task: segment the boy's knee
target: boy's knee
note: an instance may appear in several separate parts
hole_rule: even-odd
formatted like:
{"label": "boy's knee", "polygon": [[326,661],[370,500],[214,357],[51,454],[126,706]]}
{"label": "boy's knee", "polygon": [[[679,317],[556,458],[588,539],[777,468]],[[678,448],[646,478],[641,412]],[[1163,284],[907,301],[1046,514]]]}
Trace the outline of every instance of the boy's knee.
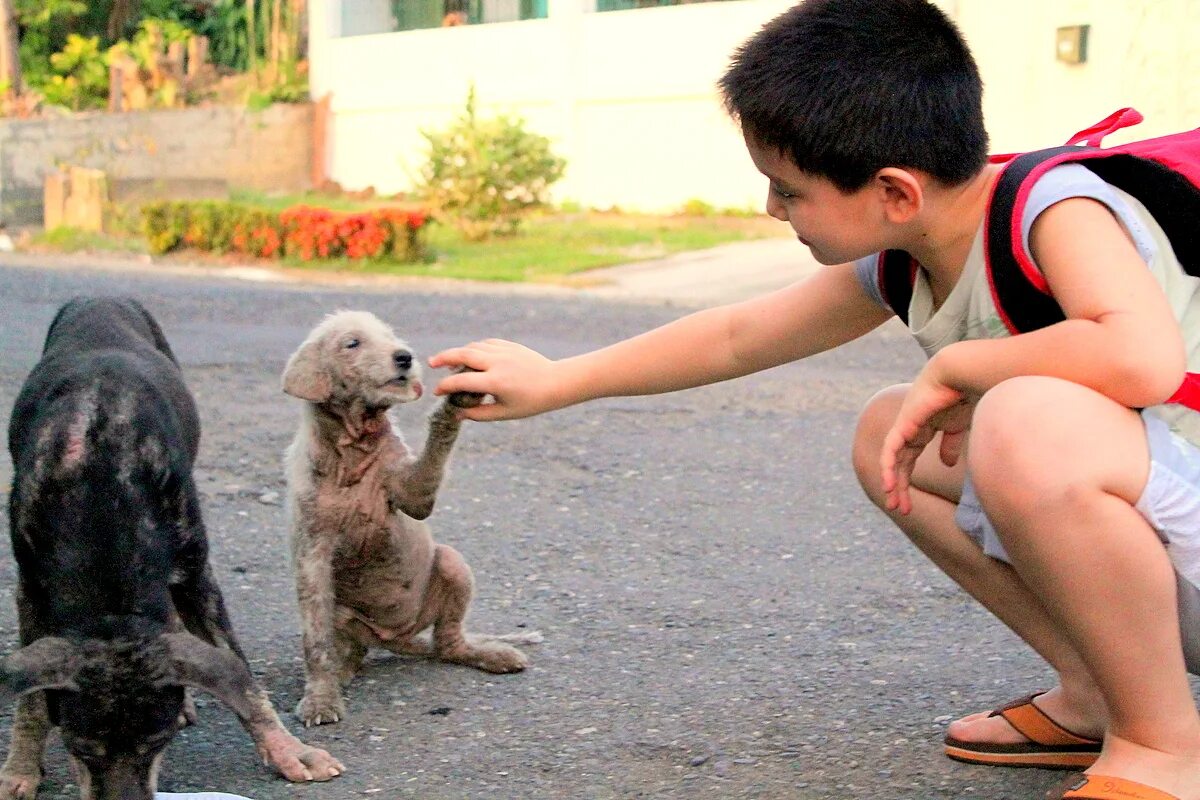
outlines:
{"label": "boy's knee", "polygon": [[879,484],[880,476],[879,458],[884,438],[891,427],[910,388],[911,384],[902,384],[885,388],[874,395],[866,404],[858,419],[852,449],[852,463],[859,482],[869,494]]}
{"label": "boy's knee", "polygon": [[1047,435],[1061,427],[1072,408],[1070,392],[1078,387],[1060,379],[1040,376],[1023,376],[1004,381],[990,390],[981,398],[973,415],[970,449],[968,455],[968,468],[977,487],[986,492],[995,484],[1015,489],[1023,484],[1044,485],[1047,476],[1040,474],[1039,465],[1047,464],[1045,445]]}

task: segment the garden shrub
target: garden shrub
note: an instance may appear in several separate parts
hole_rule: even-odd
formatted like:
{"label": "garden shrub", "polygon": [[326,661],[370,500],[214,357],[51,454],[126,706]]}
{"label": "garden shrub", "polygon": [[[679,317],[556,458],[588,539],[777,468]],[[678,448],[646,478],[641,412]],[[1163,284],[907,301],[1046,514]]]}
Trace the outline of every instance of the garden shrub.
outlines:
{"label": "garden shrub", "polygon": [[427,222],[427,214],[422,210],[393,207],[359,212],[338,212],[305,206],[296,206],[280,211],[225,201],[157,201],[142,207],[142,231],[151,253],[160,254],[179,248],[188,248],[218,253],[233,253],[261,258],[291,257],[303,261],[319,259],[392,259],[400,261],[421,261],[426,254],[422,232]]}
{"label": "garden shrub", "polygon": [[546,203],[550,186],[562,177],[566,162],[552,153],[547,137],[527,131],[523,120],[502,115],[491,119],[480,119],[476,113],[474,88],[468,94],[465,112],[443,131],[420,131],[428,145],[428,159],[416,181],[416,193],[438,220],[454,226],[469,240],[483,240],[495,235],[515,232],[524,214]]}

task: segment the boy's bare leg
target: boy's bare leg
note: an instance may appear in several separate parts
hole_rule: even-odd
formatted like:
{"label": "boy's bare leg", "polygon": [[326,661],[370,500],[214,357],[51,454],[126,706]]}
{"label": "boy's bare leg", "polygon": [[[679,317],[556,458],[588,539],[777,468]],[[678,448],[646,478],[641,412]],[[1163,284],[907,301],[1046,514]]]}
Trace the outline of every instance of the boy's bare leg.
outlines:
{"label": "boy's bare leg", "polygon": [[1161,541],[1134,507],[1144,488],[1150,470],[1144,425],[1137,414],[1082,386],[1053,378],[1024,377],[999,384],[982,399],[975,414],[969,467],[981,500],[1024,584],[1031,588],[1084,661],[1108,705],[1109,724],[1102,755],[1089,772],[1133,779],[1189,800],[1200,798],[1200,719],[1189,686],[1181,647],[1174,571]]}
{"label": "boy's bare leg", "polygon": [[[1101,737],[1107,722],[1103,699],[1076,651],[1037,598],[1009,566],[984,554],[981,548],[957,527],[954,517],[962,486],[965,462],[947,468],[939,459],[936,439],[919,459],[912,480],[912,512],[906,516],[887,511],[880,482],[879,454],[883,439],[895,418],[908,388],[905,384],[884,390],[871,400],[860,419],[853,452],[855,470],[866,493],[933,562],[1040,654],[1058,672],[1062,684],[1036,699],[1038,707],[1063,726],[1081,735]],[[989,715],[989,709],[952,723],[948,732],[959,740],[1008,744],[1026,741],[1003,717]]]}

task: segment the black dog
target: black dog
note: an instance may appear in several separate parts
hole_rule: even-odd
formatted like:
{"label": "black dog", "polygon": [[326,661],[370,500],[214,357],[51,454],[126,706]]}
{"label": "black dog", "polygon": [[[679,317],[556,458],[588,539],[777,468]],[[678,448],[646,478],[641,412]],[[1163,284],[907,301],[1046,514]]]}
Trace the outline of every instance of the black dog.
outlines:
{"label": "black dog", "polygon": [[8,758],[0,772],[0,798],[34,798],[42,775],[41,757],[50,727],[59,726],[85,800],[148,800],[154,795],[161,753],[179,729],[187,685],[210,692],[235,711],[263,757],[290,780],[327,780],[344,768],[325,751],[304,745],[282,727],[264,691],[257,685],[236,640],[207,559],[208,545],[191,473],[200,435],[198,415],[172,351],[153,317],[131,299],[101,298],[69,301],[51,323],[41,360],[27,379],[16,402],[8,432],[14,472],[10,503],[12,546],[19,573],[17,600],[21,648],[1,663],[0,686],[19,697]]}

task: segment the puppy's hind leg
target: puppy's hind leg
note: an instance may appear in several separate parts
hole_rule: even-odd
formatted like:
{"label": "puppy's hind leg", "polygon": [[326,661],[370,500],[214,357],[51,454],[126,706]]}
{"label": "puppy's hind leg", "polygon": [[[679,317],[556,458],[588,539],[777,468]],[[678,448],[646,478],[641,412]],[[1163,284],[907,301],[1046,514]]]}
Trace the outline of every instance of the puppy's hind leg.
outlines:
{"label": "puppy's hind leg", "polygon": [[512,673],[524,670],[528,662],[527,657],[519,650],[493,637],[478,637],[466,634],[464,623],[473,592],[473,577],[469,567],[457,551],[445,545],[437,545],[435,553],[433,573],[426,597],[427,608],[424,613],[434,612],[433,644],[435,657],[441,660],[462,664],[493,673]]}

